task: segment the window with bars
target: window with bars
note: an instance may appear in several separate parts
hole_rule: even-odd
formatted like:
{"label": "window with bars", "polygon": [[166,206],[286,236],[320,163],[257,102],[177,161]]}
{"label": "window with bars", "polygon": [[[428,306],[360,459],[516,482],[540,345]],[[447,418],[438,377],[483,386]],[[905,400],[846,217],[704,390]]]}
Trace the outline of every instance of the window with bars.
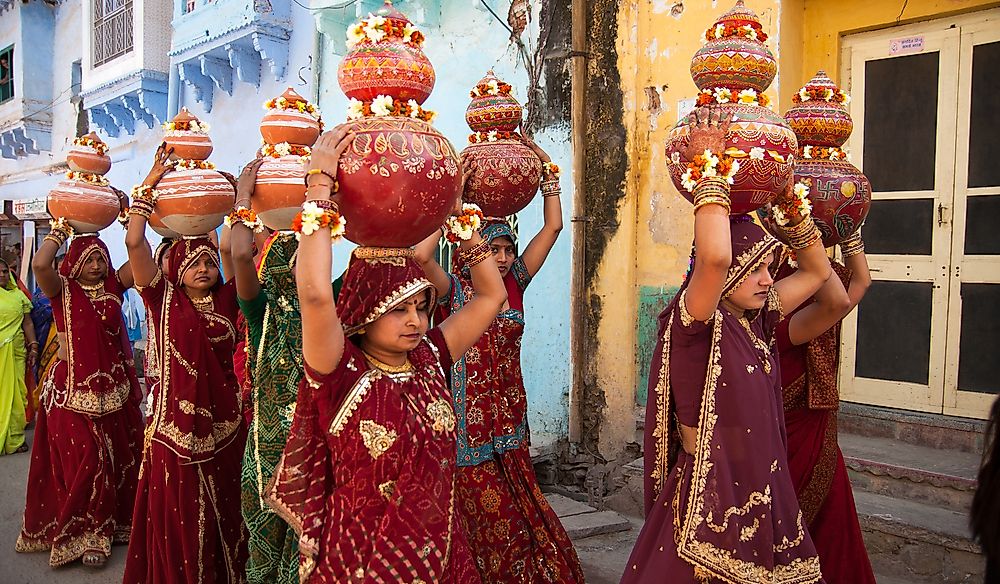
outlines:
{"label": "window with bars", "polygon": [[14,47],[12,45],[0,51],[0,103],[4,103],[14,98]]}
{"label": "window with bars", "polygon": [[93,49],[94,67],[102,65],[132,51],[134,45],[133,0],[94,0],[94,29]]}

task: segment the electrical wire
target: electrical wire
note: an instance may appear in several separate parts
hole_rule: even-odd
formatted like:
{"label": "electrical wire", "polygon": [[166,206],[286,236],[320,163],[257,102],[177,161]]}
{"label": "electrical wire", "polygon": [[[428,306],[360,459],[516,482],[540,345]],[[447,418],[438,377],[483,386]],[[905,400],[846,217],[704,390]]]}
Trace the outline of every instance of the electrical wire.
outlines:
{"label": "electrical wire", "polygon": [[330,6],[315,8],[308,6],[304,4],[299,0],[292,0],[294,3],[303,8],[310,11],[333,10],[337,10],[341,9],[346,8],[356,3],[359,0],[348,0],[341,4],[334,6]]}
{"label": "electrical wire", "polygon": [[494,17],[513,37],[514,33],[513,29],[509,26],[507,22],[500,18],[500,17],[489,5],[485,0],[479,0],[482,4]]}

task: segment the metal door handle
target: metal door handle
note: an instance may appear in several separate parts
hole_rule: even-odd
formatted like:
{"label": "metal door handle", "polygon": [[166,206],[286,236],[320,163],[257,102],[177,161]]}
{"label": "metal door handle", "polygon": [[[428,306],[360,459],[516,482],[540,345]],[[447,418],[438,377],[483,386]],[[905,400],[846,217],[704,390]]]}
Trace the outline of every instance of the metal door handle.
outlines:
{"label": "metal door handle", "polygon": [[939,227],[943,226],[951,221],[950,207],[945,205],[942,203],[938,203],[937,210],[937,214],[938,216],[937,221]]}

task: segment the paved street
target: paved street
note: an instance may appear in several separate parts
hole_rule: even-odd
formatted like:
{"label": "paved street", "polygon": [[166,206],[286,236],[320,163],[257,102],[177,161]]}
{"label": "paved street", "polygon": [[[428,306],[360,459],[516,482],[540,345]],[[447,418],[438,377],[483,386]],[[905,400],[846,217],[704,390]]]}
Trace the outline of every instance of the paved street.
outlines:
{"label": "paved street", "polygon": [[[114,546],[109,564],[101,570],[89,569],[77,563],[55,570],[48,568],[48,554],[19,554],[14,552],[14,547],[21,523],[30,453],[0,457],[0,584],[108,584],[121,582],[126,550],[125,546]],[[628,555],[638,531],[639,522],[633,521],[633,528],[628,531],[585,538],[575,542],[585,570],[588,584],[614,584],[618,582]],[[31,442],[31,430],[27,435]]]}

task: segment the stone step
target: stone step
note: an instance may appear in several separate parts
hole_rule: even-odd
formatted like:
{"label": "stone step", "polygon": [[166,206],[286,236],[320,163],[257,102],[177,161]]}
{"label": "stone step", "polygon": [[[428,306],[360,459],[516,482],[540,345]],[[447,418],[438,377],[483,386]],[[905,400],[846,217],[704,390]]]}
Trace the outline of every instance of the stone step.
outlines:
{"label": "stone step", "polygon": [[982,420],[924,413],[845,402],[841,402],[838,418],[839,432],[871,437],[891,438],[905,443],[939,449],[981,454],[983,449],[983,440],[986,422]]}
{"label": "stone step", "polygon": [[968,511],[974,493],[980,460],[977,454],[952,450],[941,450],[924,446],[903,443],[889,438],[870,437],[841,432],[838,438],[853,485],[857,489],[883,495],[935,505],[962,512]]}
{"label": "stone step", "polygon": [[571,539],[576,540],[599,535],[614,533],[627,530],[631,528],[629,520],[613,511],[601,511],[586,504],[556,493],[546,493],[546,498],[553,509],[556,513]]}
{"label": "stone step", "polygon": [[977,545],[972,541],[969,532],[967,514],[956,511],[913,501],[862,491],[855,491],[855,499],[866,546],[876,573],[913,584],[923,583],[946,584],[956,583],[971,584],[982,584],[985,562]]}

